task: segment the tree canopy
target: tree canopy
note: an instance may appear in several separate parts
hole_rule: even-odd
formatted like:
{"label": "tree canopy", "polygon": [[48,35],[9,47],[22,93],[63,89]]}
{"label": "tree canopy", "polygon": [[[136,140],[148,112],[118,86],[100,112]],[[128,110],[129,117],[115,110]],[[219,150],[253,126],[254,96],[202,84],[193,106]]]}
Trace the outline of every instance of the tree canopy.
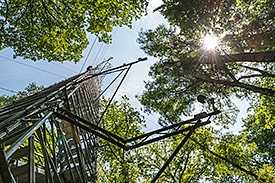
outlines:
{"label": "tree canopy", "polygon": [[[166,1],[158,9],[170,22],[172,26],[169,29],[162,25],[154,30],[149,30],[141,31],[138,41],[145,52],[150,55],[159,58],[159,62],[153,65],[149,74],[155,80],[147,82],[146,86],[147,90],[143,96],[141,101],[148,109],[161,113],[166,120],[175,119],[190,112],[192,104],[195,100],[197,95],[201,93],[205,95],[219,99],[228,99],[234,95],[240,98],[253,97],[259,95],[275,96],[274,83],[275,76],[274,71],[275,50],[274,43],[274,16],[274,8],[269,8],[275,6],[273,1],[265,1],[259,5],[255,6],[253,1],[210,1],[191,4],[191,1]],[[219,36],[223,35],[219,47],[215,50],[204,50],[201,39],[209,33]],[[261,44],[254,46],[248,40],[249,38],[261,34],[257,39]],[[241,13],[244,15],[242,21],[235,25],[234,20],[235,15]],[[264,26],[253,27],[253,20]],[[224,13],[229,14],[224,22]],[[243,45],[236,46],[234,42],[237,42]],[[231,31],[233,25],[235,27],[236,31]],[[231,26],[227,25],[225,22],[231,22]],[[223,8],[229,9],[226,12]],[[248,34],[246,37],[242,34]]]}
{"label": "tree canopy", "polygon": [[[149,75],[153,78],[146,83],[146,89],[140,98],[141,102],[149,112],[157,112],[161,115],[160,124],[164,126],[182,121],[183,117],[194,113],[197,97],[202,94],[214,99],[217,103],[216,107],[222,110],[222,114],[211,120],[220,126],[219,130],[210,125],[198,128],[184,145],[159,178],[158,182],[196,182],[200,181],[221,182],[275,182],[274,145],[274,128],[275,67],[274,24],[275,4],[273,0],[224,0],[196,1],[164,0],[162,5],[156,9],[170,22],[170,27],[160,26],[154,30],[141,30],[138,41],[145,52],[150,55],[160,60],[151,67]],[[182,133],[129,152],[99,139],[98,182],[126,182],[149,181],[154,177],[186,134]],[[116,102],[110,106],[99,126],[124,138],[133,137],[142,133],[142,128],[144,121],[138,112],[129,105],[127,97],[124,97],[124,102]],[[232,101],[234,97],[250,101],[250,113],[243,121],[243,129],[237,134],[233,134],[227,130],[229,122],[234,125],[238,110]],[[68,20],[74,21],[78,19],[82,21],[93,20],[88,7],[81,3],[65,2],[73,6],[62,5],[64,12],[71,8],[78,13],[74,14],[68,13]],[[57,36],[62,35],[67,36],[67,32],[59,32],[57,15],[59,10],[54,5],[50,11],[54,16],[41,11],[49,9],[42,2],[36,6],[41,15],[50,17],[50,24],[44,22],[46,26],[52,24],[53,29]],[[220,40],[218,47],[212,50],[206,50],[203,46],[202,38],[208,34],[218,36]],[[94,32],[103,40],[108,41],[107,31],[100,28]],[[71,27],[72,31],[78,30],[86,37],[85,30],[91,31],[89,23],[83,27]],[[21,29],[12,29],[13,24],[8,23],[9,19],[3,18],[3,28],[12,31]],[[16,20],[10,20],[23,27],[23,22],[31,22],[27,18],[21,21],[20,15]],[[24,10],[28,13],[30,5],[18,11],[25,16]],[[133,7],[134,17],[143,12]],[[3,15],[11,13],[7,9],[1,9]],[[66,19],[61,25],[71,26]],[[53,52],[48,57],[56,59],[54,54],[58,52]],[[209,111],[212,107],[205,105],[205,111]],[[78,42],[81,46],[85,46],[88,42]],[[108,100],[103,99],[102,104],[106,105]],[[112,4],[108,2],[101,10]],[[27,34],[23,34],[22,40],[26,39]],[[76,42],[83,39],[72,38]],[[76,25],[84,25],[77,22],[72,22]],[[83,16],[86,10],[89,16]],[[19,51],[17,56],[25,54]],[[102,18],[102,22],[108,21]],[[44,21],[43,17],[40,21]]]}
{"label": "tree canopy", "polygon": [[[249,49],[274,49],[274,1],[270,0],[251,0],[247,1],[243,0],[225,0],[193,1],[185,0],[181,1],[175,0],[172,1],[168,0],[164,0],[162,5],[155,10],[160,11],[163,16],[168,20],[171,25],[179,27],[181,33],[188,41],[196,39],[197,40],[209,33],[220,36],[225,33],[224,38],[230,46],[231,51],[235,51],[238,52]],[[268,44],[267,41],[271,41]],[[193,44],[197,44],[194,41]]]}
{"label": "tree canopy", "polygon": [[[275,122],[274,118],[275,74],[274,66],[275,60],[274,23],[275,3],[271,0],[260,1],[256,0],[246,1],[238,0],[222,1],[192,1],[164,0],[162,5],[155,10],[160,12],[170,23],[169,27],[161,25],[154,30],[142,30],[138,39],[142,49],[148,54],[160,60],[151,67],[149,74],[153,80],[146,82],[146,89],[140,97],[141,102],[148,112],[158,112],[161,116],[159,123],[164,126],[170,123],[178,123],[183,117],[194,113],[197,96],[202,94],[210,98],[214,98],[217,103],[217,108],[222,110],[222,114],[212,121],[221,126],[220,131],[207,126],[191,138],[189,144],[196,144],[188,149],[188,145],[184,145],[185,153],[190,152],[192,156],[179,159],[185,155],[177,156],[170,166],[170,170],[159,179],[187,182],[196,182],[197,179],[215,182],[274,182],[274,129]],[[242,130],[237,134],[233,134],[225,130],[229,123],[235,124],[238,110],[231,99],[237,97],[242,100],[248,100],[250,104],[250,113],[244,121]],[[193,178],[183,180],[183,176],[174,174],[174,178],[167,174],[179,171],[174,164],[183,164],[187,166],[180,170],[185,170],[193,162],[197,162],[198,167],[203,168],[204,171],[194,168]],[[220,42],[216,49],[208,50],[204,48],[203,39],[207,35],[212,35],[218,37]],[[171,143],[178,144],[177,140]],[[188,175],[187,171],[182,175]]]}
{"label": "tree canopy", "polygon": [[[261,162],[266,161],[267,157],[260,157],[259,149],[248,133],[244,132],[243,135],[236,135],[228,133],[223,133],[211,127],[200,127],[189,139],[188,143],[183,146],[165,170],[162,176],[160,176],[157,182],[197,182],[200,180],[214,182],[271,182],[275,179],[273,176],[275,172],[271,164]],[[105,140],[99,139],[98,164],[98,182],[136,182],[140,181],[147,182],[152,180],[182,140],[186,134],[185,133],[169,137],[133,150],[126,150],[111,144]],[[128,98],[124,96],[124,101],[120,102],[115,101],[108,109],[105,116],[100,124],[101,127],[123,138],[131,138],[142,134],[142,128],[144,121],[140,115],[128,102]],[[103,109],[108,104],[108,100],[103,99],[102,104]]]}
{"label": "tree canopy", "polygon": [[127,1],[108,1],[104,0],[94,1],[89,0],[81,1],[73,1],[61,0],[53,1],[49,0],[31,1],[18,0],[18,1],[5,0],[0,2],[0,50],[9,47],[13,49],[14,53],[14,58],[18,56],[35,61],[39,59],[44,59],[50,61],[69,61],[78,62],[82,57],[82,53],[88,44],[87,33],[95,34],[100,40],[106,43],[111,42],[111,33],[114,27],[125,25],[131,27],[131,22],[139,18],[145,13],[147,5],[147,0]]}
{"label": "tree canopy", "polygon": [[30,83],[23,91],[19,91],[19,92],[13,95],[9,96],[5,95],[1,95],[0,98],[0,107],[7,104],[12,102],[18,99],[34,93],[44,88],[44,86],[39,86],[35,84],[37,83]]}
{"label": "tree canopy", "polygon": [[[145,178],[147,173],[143,168],[146,163],[144,158],[148,155],[142,148],[133,150],[131,151],[127,151],[110,143],[103,139],[99,139],[98,164],[98,182],[138,182]],[[108,108],[104,117],[99,125],[105,129],[125,139],[134,137],[143,134],[142,129],[145,125],[145,122],[143,118],[140,113],[129,104],[127,96],[123,96],[121,102],[116,101],[111,104]],[[110,101],[104,98],[101,100],[103,112],[108,103]]]}

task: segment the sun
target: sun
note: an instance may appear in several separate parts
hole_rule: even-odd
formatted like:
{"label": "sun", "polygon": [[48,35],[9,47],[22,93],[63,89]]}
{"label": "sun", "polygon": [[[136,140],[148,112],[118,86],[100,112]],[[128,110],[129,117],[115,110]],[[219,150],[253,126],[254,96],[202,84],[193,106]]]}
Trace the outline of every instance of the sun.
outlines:
{"label": "sun", "polygon": [[207,35],[203,38],[203,47],[208,50],[212,50],[216,48],[219,44],[220,42],[219,43],[219,38],[209,34]]}

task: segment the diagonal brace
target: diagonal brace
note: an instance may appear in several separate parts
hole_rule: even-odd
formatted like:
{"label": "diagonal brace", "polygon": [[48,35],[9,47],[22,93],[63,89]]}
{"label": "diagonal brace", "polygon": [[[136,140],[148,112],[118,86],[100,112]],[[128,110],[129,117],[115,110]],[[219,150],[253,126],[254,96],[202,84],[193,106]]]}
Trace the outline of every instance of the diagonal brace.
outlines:
{"label": "diagonal brace", "polygon": [[192,128],[187,134],[175,150],[169,158],[162,167],[154,178],[151,182],[151,183],[155,183],[160,176],[164,171],[166,168],[177,154],[183,146],[191,136],[192,134],[199,125],[200,123],[200,121],[198,121],[195,126],[192,127]]}
{"label": "diagonal brace", "polygon": [[107,141],[114,144],[114,145],[118,145],[117,146],[127,150],[127,147],[121,143],[119,142],[118,142],[112,138],[109,137],[96,131],[86,124],[84,122],[84,124],[80,122],[66,116],[58,112],[55,112],[54,115],[61,119],[63,119],[81,128],[86,130],[86,131],[90,132]]}

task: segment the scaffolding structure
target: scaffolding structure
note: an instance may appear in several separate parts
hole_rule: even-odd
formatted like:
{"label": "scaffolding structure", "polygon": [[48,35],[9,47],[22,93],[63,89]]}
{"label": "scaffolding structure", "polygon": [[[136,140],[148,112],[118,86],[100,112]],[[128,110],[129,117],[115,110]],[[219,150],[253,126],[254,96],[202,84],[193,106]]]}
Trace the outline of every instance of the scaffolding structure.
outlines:
{"label": "scaffolding structure", "polygon": [[[113,68],[105,70],[88,68],[86,72],[72,77],[31,95],[13,102],[0,108],[0,183],[36,183],[34,182],[64,183],[79,182],[86,183],[90,182],[95,183],[97,179],[96,165],[97,161],[97,151],[98,145],[97,138],[101,138],[115,145],[128,151],[175,135],[182,134],[186,135],[181,142],[151,182],[156,182],[165,169],[198,127],[210,124],[210,117],[221,112],[214,107],[213,101],[213,112],[205,113],[201,113],[188,120],[168,126],[128,139],[122,138],[98,126],[118,90],[124,80],[132,65],[142,61],[147,60],[147,58],[141,58],[136,61]],[[101,114],[99,113],[100,101],[100,96],[107,90],[101,91],[101,81],[104,75],[113,73],[118,72],[118,76],[114,79],[106,89],[124,72],[124,74],[108,104]]]}
{"label": "scaffolding structure", "polygon": [[62,119],[57,118],[53,113],[60,108],[64,108],[82,118],[87,120],[93,124],[97,124],[99,113],[99,100],[97,99],[100,94],[101,78],[100,69],[91,69],[86,72],[75,76],[53,85],[41,91],[13,102],[0,108],[0,142],[1,146],[0,163],[1,182],[7,183],[10,182],[95,182],[96,178],[96,172],[97,140],[96,136],[78,127],[73,125]]}

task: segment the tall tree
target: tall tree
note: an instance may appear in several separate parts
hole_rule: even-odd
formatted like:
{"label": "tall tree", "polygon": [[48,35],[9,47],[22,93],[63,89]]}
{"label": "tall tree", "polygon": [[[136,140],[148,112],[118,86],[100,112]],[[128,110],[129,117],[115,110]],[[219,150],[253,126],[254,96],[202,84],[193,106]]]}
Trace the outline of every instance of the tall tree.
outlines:
{"label": "tall tree", "polygon": [[[164,0],[162,5],[155,10],[160,11],[163,16],[170,22],[170,24],[179,27],[181,33],[188,40],[198,40],[207,33],[211,33],[215,35],[221,36],[221,34],[225,34],[225,39],[231,40],[227,43],[231,45],[230,49],[233,51],[240,52],[244,50],[257,49],[274,48],[274,9],[275,5],[273,0],[247,0],[249,1],[241,0],[213,0],[205,1],[201,0],[194,2],[195,1],[185,0],[181,1],[177,0],[169,1],[171,0]],[[269,45],[266,41],[271,41]]]}
{"label": "tall tree", "polygon": [[[222,115],[214,121],[226,127],[228,123],[234,123],[237,111],[231,100],[234,97],[250,100],[255,112],[245,122],[244,130],[239,136],[228,133],[214,132],[209,129],[195,137],[190,138],[196,145],[189,161],[194,162],[200,157],[199,163],[207,162],[205,170],[198,179],[203,180],[207,179],[213,182],[275,182],[274,171],[273,143],[272,136],[275,122],[272,109],[275,92],[274,84],[275,80],[274,64],[275,60],[274,27],[274,10],[275,4],[273,0],[259,1],[234,1],[191,1],[187,0],[181,1],[165,1],[156,11],[160,11],[171,24],[170,28],[161,25],[155,30],[141,31],[138,41],[146,53],[159,59],[151,68],[149,75],[154,79],[146,83],[146,89],[140,99],[142,104],[150,111],[160,112],[161,116],[160,122],[163,126],[168,123],[176,123],[180,121],[183,115],[191,114],[194,110],[197,96],[203,94],[218,101],[217,107],[223,111]],[[203,44],[203,39],[208,33],[219,37],[220,43],[215,49],[206,50]],[[186,161],[177,160],[173,163],[182,163]],[[195,170],[194,177],[198,174],[200,170]],[[195,181],[186,179],[185,183]],[[203,152],[198,155],[194,152]],[[172,168],[170,173],[176,170]],[[175,180],[181,180],[178,176]]]}
{"label": "tall tree", "polygon": [[[275,6],[273,1],[266,1],[260,4],[253,5],[254,1],[210,1],[198,3],[188,6],[192,1],[164,1],[164,4],[157,9],[167,18],[174,27],[168,28],[162,25],[155,30],[142,31],[138,40],[143,50],[150,55],[159,58],[159,62],[153,65],[149,74],[153,77],[153,81],[147,82],[146,86],[147,90],[142,97],[142,103],[152,110],[160,112],[167,120],[172,114],[174,119],[178,119],[177,116],[190,112],[190,107],[198,94],[203,93],[209,96],[224,99],[233,96],[244,98],[248,96],[261,95],[275,96],[275,92],[273,84],[275,76],[274,64],[275,58],[274,35],[274,20],[272,14],[274,14],[274,8],[269,8]],[[215,50],[205,50],[202,43],[202,38],[209,33],[216,35],[223,33],[219,47]],[[245,17],[237,23],[234,23],[235,14],[241,14]],[[249,44],[256,41],[256,37],[259,44],[255,45]],[[234,42],[238,42],[242,46],[236,46]],[[225,16],[224,13],[228,14],[223,22]],[[256,23],[263,26],[255,26]],[[222,9],[227,8],[229,12]],[[166,115],[165,111],[169,111]]]}
{"label": "tall tree", "polygon": [[[144,156],[148,155],[143,148],[136,149],[129,151],[125,150],[121,148],[111,144],[103,139],[99,139],[98,166],[98,182],[139,182],[146,177],[147,172],[143,170],[143,168],[147,162],[145,162]],[[127,139],[143,134],[142,129],[145,125],[145,121],[138,111],[131,106],[128,101],[129,99],[124,95],[121,102],[116,101],[111,104],[105,114],[102,120],[99,125],[103,128],[125,139]],[[110,100],[103,98],[101,101],[102,105],[102,109],[104,110]]]}
{"label": "tall tree", "polygon": [[244,118],[244,123],[242,133],[245,136],[247,136],[248,142],[252,143],[253,142],[258,146],[258,150],[260,155],[257,160],[263,163],[271,164],[274,168],[275,166],[275,140],[274,136],[275,124],[275,97],[270,97],[262,96],[255,99],[257,104],[251,107],[252,112],[245,120]]}
{"label": "tall tree", "polygon": [[69,61],[78,62],[82,57],[82,52],[88,45],[87,33],[95,34],[100,40],[106,43],[111,42],[111,34],[113,27],[125,25],[131,27],[131,22],[141,17],[146,10],[147,4],[147,0],[123,1],[113,1],[101,0],[95,1],[89,0],[81,1],[59,0],[55,1],[49,0],[41,0],[37,1],[29,0],[26,1],[22,0],[15,1],[11,0],[2,0],[0,4],[0,50],[9,47],[13,49],[14,53],[14,57],[21,56],[21,57],[31,59],[35,61],[39,59],[45,59],[49,61]]}

